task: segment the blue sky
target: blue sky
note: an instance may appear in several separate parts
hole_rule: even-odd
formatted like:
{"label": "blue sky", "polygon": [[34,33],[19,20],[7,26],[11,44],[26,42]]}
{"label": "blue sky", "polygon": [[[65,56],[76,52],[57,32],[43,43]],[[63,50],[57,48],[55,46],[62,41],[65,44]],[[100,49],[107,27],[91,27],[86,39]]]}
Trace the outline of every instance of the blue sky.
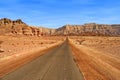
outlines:
{"label": "blue sky", "polygon": [[29,25],[40,26],[48,27],[53,28],[55,28],[60,27],[66,24],[81,24],[93,22],[103,24],[119,24],[120,22],[120,0],[0,0],[0,18],[4,18],[4,17],[12,19],[12,20],[21,19],[26,23]]}

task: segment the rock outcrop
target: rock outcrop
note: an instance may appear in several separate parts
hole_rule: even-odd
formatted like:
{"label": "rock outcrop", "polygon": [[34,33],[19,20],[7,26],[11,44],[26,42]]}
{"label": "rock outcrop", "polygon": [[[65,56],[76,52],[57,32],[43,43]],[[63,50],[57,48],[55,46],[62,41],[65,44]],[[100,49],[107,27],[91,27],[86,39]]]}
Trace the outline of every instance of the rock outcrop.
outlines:
{"label": "rock outcrop", "polygon": [[103,24],[89,23],[90,24],[78,25],[66,25],[62,27],[57,29],[55,35],[92,35],[94,36],[99,35],[103,35],[101,36],[105,35],[114,36],[119,36],[120,34],[120,25],[111,25]]}
{"label": "rock outcrop", "polygon": [[37,36],[43,36],[56,35],[60,36],[59,35],[65,36],[66,35],[70,36],[71,35],[86,35],[84,36],[90,35],[94,36],[99,35],[116,36],[120,36],[120,25],[118,24],[111,25],[103,24],[89,23],[82,25],[64,25],[64,26],[57,29],[53,29],[41,27],[38,27],[30,26],[23,22],[22,21],[21,19],[15,20],[13,21],[9,19],[5,18],[1,19],[0,20],[0,35],[22,35]]}
{"label": "rock outcrop", "polygon": [[0,20],[0,35],[16,35],[14,34],[19,35],[26,35],[37,36],[52,35],[55,31],[55,29],[44,28],[40,27],[39,28],[31,26],[29,26],[23,22],[22,21],[21,19],[20,19],[13,21],[9,19],[5,18],[1,19]]}

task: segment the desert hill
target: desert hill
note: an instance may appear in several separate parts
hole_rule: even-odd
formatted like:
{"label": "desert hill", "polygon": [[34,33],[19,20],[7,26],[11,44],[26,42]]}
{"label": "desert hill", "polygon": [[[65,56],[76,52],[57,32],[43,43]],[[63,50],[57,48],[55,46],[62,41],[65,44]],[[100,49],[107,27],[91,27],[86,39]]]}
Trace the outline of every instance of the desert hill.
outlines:
{"label": "desert hill", "polygon": [[52,35],[52,34],[55,30],[56,29],[51,29],[40,27],[39,28],[37,27],[30,26],[23,22],[22,21],[21,19],[15,20],[12,21],[12,20],[5,18],[1,19],[0,20],[0,34],[3,35],[15,35],[13,34],[20,35],[31,35],[32,37],[32,35],[36,36],[51,35]]}
{"label": "desert hill", "polygon": [[65,25],[62,27],[57,29],[56,32],[57,36],[58,34],[65,35],[106,35],[115,36],[120,35],[120,25],[115,24],[117,25],[111,25],[101,24],[91,23],[87,23],[89,24],[79,25]]}
{"label": "desert hill", "polygon": [[65,25],[57,29],[53,29],[40,27],[36,27],[30,26],[25,23],[20,19],[15,20],[11,20],[7,18],[2,18],[4,19],[0,19],[0,35],[26,35],[37,36],[52,35],[65,35],[63,36],[68,35],[94,35],[92,36],[98,35],[102,35],[115,36],[119,36],[120,34],[120,25],[118,24],[111,25],[105,24],[103,24],[89,23],[82,25]]}

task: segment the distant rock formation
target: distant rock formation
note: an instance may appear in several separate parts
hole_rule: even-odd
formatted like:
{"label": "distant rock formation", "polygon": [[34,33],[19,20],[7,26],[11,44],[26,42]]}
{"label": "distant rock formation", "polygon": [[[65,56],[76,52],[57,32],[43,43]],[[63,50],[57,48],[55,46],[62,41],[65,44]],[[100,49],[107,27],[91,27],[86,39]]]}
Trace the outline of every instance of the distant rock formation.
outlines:
{"label": "distant rock formation", "polygon": [[89,35],[95,36],[100,35],[98,36],[102,35],[101,36],[105,35],[110,36],[119,36],[120,34],[120,25],[113,25],[101,24],[91,23],[87,23],[89,24],[79,25],[66,25],[62,27],[57,29],[55,34],[58,35],[83,35],[88,36],[86,35],[90,36]]}
{"label": "distant rock formation", "polygon": [[37,36],[52,35],[55,31],[55,29],[44,28],[40,27],[39,28],[31,26],[29,26],[23,22],[22,21],[21,19],[20,19],[13,21],[9,19],[5,18],[1,19],[0,20],[0,34],[3,35],[16,35],[14,34],[19,35],[26,35]]}
{"label": "distant rock formation", "polygon": [[64,25],[64,26],[57,29],[53,29],[41,27],[36,27],[30,26],[23,22],[22,21],[21,19],[15,20],[13,21],[9,19],[5,18],[1,19],[0,20],[0,35],[21,35],[36,36],[42,36],[55,35],[59,36],[60,35],[64,36],[69,35],[67,36],[73,35],[71,36],[75,35],[79,35],[83,36],[83,35],[87,36],[91,35],[89,36],[107,36],[105,35],[110,36],[120,36],[120,25],[118,24],[111,25],[103,24],[89,23],[82,25]]}

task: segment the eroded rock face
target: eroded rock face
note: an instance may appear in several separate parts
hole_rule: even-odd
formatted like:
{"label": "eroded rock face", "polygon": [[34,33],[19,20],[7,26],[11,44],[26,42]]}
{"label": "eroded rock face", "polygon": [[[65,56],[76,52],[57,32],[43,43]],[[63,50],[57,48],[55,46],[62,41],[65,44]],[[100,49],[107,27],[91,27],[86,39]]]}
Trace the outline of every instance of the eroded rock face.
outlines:
{"label": "eroded rock face", "polygon": [[23,34],[22,28],[28,25],[26,25],[26,24],[22,22],[23,21],[19,19],[19,20],[12,21],[12,20],[5,18],[4,18],[0,20],[0,30],[3,30],[1,31],[0,32],[0,34]]}
{"label": "eroded rock face", "polygon": [[78,25],[66,25],[62,27],[57,29],[55,34],[58,35],[95,35],[93,36],[98,35],[106,35],[115,36],[120,35],[120,25],[109,25],[103,24],[89,23],[90,24]]}
{"label": "eroded rock face", "polygon": [[55,29],[43,28],[39,28],[31,26],[29,26],[23,22],[21,21],[23,20],[19,19],[13,21],[9,19],[5,18],[1,19],[0,20],[0,35],[25,35],[29,36],[27,35],[32,36],[39,36],[48,35],[52,35],[55,31]]}
{"label": "eroded rock face", "polygon": [[120,25],[114,24],[115,25],[99,24],[93,23],[89,23],[82,25],[64,25],[64,26],[57,29],[53,29],[41,27],[37,27],[29,26],[23,22],[22,21],[21,19],[15,20],[13,21],[9,19],[5,18],[1,19],[0,20],[0,35],[20,35],[35,36],[42,36],[57,35],[70,35],[68,36],[73,35],[86,35],[84,36],[90,35],[97,36],[95,35],[100,35],[104,36],[102,35],[116,36],[120,35]]}

